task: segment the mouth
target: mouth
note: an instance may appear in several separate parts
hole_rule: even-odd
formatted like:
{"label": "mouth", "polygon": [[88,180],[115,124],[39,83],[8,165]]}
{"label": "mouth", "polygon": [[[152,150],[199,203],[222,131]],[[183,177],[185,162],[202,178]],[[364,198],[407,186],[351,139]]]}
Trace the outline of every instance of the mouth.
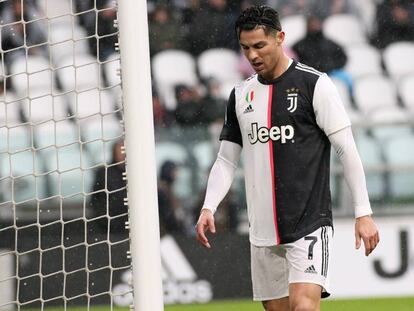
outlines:
{"label": "mouth", "polygon": [[264,66],[265,65],[261,62],[256,62],[251,64],[253,68],[256,72],[262,70]]}

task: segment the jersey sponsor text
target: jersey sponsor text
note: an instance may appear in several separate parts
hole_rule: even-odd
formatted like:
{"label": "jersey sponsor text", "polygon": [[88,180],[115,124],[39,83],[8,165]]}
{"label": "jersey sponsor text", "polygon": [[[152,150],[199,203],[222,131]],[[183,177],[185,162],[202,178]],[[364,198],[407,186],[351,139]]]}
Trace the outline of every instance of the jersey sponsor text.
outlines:
{"label": "jersey sponsor text", "polygon": [[255,144],[257,142],[265,143],[269,141],[269,140],[276,141],[280,140],[281,143],[284,144],[289,140],[293,139],[294,135],[294,130],[293,126],[289,125],[275,126],[271,127],[270,129],[264,126],[259,128],[257,123],[251,123],[251,133],[248,134],[249,140],[251,144]]}

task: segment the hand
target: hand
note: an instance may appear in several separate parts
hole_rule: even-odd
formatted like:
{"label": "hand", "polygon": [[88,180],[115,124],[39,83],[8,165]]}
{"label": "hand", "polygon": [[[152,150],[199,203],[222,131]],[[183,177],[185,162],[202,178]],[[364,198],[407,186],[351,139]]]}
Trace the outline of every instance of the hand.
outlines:
{"label": "hand", "polygon": [[196,226],[196,236],[199,243],[208,248],[212,248],[205,234],[205,233],[208,229],[213,234],[215,233],[215,229],[214,218],[213,214],[210,210],[204,209],[202,209],[197,223]]}
{"label": "hand", "polygon": [[380,241],[378,229],[371,216],[363,216],[356,219],[355,228],[355,235],[356,243],[355,245],[356,249],[359,249],[361,245],[361,237],[363,241],[365,248],[365,255],[368,256],[375,248]]}

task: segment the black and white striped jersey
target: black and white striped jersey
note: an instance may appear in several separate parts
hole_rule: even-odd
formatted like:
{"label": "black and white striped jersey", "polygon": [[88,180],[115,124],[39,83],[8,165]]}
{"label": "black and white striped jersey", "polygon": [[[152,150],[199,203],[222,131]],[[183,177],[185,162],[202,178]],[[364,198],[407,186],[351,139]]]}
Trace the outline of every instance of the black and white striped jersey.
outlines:
{"label": "black and white striped jersey", "polygon": [[251,243],[258,246],[267,246],[292,242],[312,232],[321,226],[332,225],[331,200],[329,186],[330,156],[330,143],[327,136],[351,125],[334,85],[328,76],[310,67],[293,61],[287,70],[279,77],[273,81],[266,81],[258,75],[253,76],[236,86],[231,93],[226,110],[225,120],[220,139],[233,142],[242,146],[250,236]]}

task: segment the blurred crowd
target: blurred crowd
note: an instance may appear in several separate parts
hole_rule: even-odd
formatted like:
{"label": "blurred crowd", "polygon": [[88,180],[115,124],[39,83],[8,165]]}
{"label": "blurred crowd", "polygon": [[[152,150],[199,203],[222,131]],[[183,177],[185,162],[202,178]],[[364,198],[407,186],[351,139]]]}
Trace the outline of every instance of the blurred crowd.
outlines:
{"label": "blurred crowd", "polygon": [[[360,1],[352,0],[270,0],[266,1],[254,0],[208,0],[204,1],[196,0],[148,0],[149,18],[150,50],[152,56],[164,50],[171,49],[177,49],[186,51],[197,57],[204,51],[215,48],[225,48],[240,52],[234,30],[234,21],[243,9],[253,4],[265,4],[277,9],[280,14],[281,18],[291,15],[302,14],[307,18],[307,35],[291,47],[287,48],[286,52],[292,57],[321,71],[329,73],[343,80],[351,89],[352,83],[347,75],[342,70],[346,64],[347,58],[343,46],[325,37],[322,31],[322,25],[325,19],[331,15],[343,13],[355,15],[358,19],[363,20],[364,11],[360,5]],[[214,81],[204,81],[202,78],[200,87],[178,86],[176,94],[177,100],[177,109],[166,108],[157,96],[155,87],[154,109],[156,126],[165,127],[175,123],[182,127],[196,124],[207,125],[217,120],[208,111],[223,111],[215,107],[221,107],[223,103],[217,100],[211,93],[211,85]],[[367,28],[371,30],[367,34],[370,43],[381,50],[395,41],[414,41],[414,0],[373,0],[368,2],[375,4],[375,16]],[[252,72],[244,59],[240,56],[240,72],[247,78]]]}
{"label": "blurred crowd", "polygon": [[[344,13],[353,15],[362,21],[365,17],[361,3],[366,1],[350,0],[168,0],[148,0],[150,51],[152,57],[165,50],[176,49],[188,52],[195,58],[205,51],[214,48],[227,48],[239,54],[240,50],[234,30],[234,22],[243,9],[253,4],[266,4],[276,9],[280,14],[281,18],[292,15],[301,14],[306,17],[306,35],[285,50],[291,57],[340,79],[352,90],[352,81],[343,69],[347,62],[347,58],[344,47],[326,37],[321,29],[326,18],[334,14]],[[156,131],[168,130],[175,128],[190,132],[202,128],[216,139],[222,123],[226,104],[226,100],[220,94],[220,83],[212,79],[204,79],[199,76],[200,85],[176,85],[173,93],[176,103],[173,107],[166,105],[157,93],[157,85],[153,87],[154,118]],[[49,26],[41,5],[35,0],[9,0],[0,2],[1,55],[6,68],[17,58],[26,55],[42,55],[49,59]],[[112,0],[72,0],[74,13],[77,17],[77,24],[82,28],[88,39],[89,53],[104,62],[114,51],[114,45],[118,41],[117,30],[114,26],[116,11]],[[370,0],[374,7],[374,18],[369,22],[367,36],[371,45],[379,49],[383,49],[395,41],[414,41],[414,0]],[[166,160],[161,166],[159,174],[159,191],[158,195],[160,216],[163,232],[190,233],[203,199],[203,193],[199,194],[189,208],[183,209],[184,204],[174,191],[177,173],[181,164]],[[126,212],[121,201],[125,196],[125,187],[122,175],[124,160],[118,150],[120,143],[114,145],[114,164],[96,174],[95,191],[106,187],[120,189],[111,194],[111,198],[107,198],[108,193],[100,192],[91,200],[98,217],[103,216],[101,225],[108,227],[106,212],[98,208],[107,202],[117,201],[118,208],[111,209],[115,220],[111,224],[115,230],[122,230]],[[241,207],[230,193],[223,203],[223,207],[217,215],[217,226],[227,230],[236,230],[238,225],[238,211]],[[246,78],[252,74],[252,70],[240,54],[239,67],[242,77]],[[111,182],[106,185],[105,176]]]}

